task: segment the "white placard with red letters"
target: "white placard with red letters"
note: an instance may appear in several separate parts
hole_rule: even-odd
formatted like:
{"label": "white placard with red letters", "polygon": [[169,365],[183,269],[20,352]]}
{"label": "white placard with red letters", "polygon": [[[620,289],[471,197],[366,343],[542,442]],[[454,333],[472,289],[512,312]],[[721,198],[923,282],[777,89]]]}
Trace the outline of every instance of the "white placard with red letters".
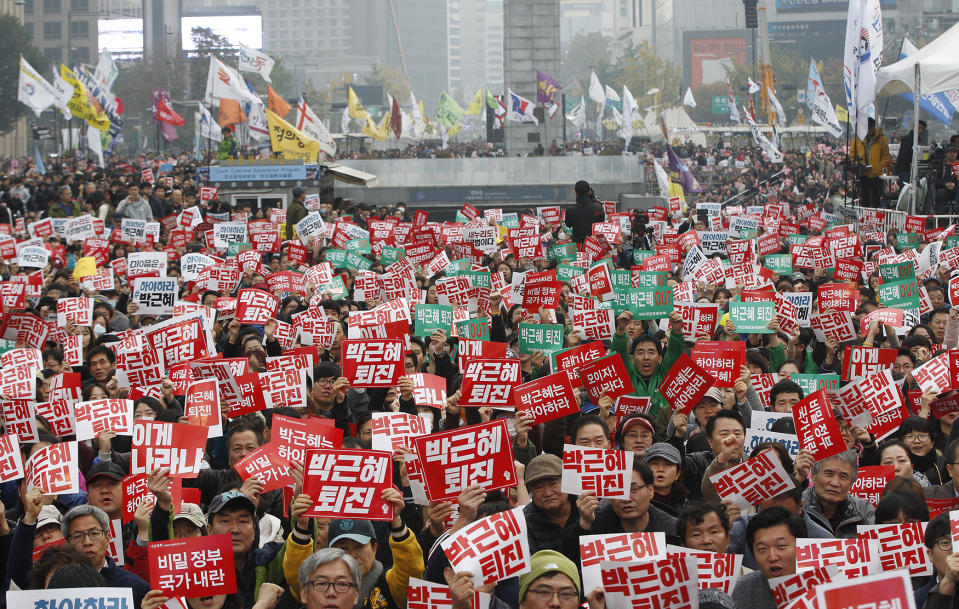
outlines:
{"label": "white placard with red letters", "polygon": [[627,562],[635,562],[661,560],[667,558],[665,532],[637,532],[628,533],[585,535],[579,537],[583,582],[583,590],[591,590],[603,585],[600,564],[604,561]]}
{"label": "white placard with red letters", "polygon": [[767,449],[745,461],[711,476],[709,479],[722,500],[730,499],[744,510],[765,500],[774,497],[795,487],[794,482],[773,449]]}
{"label": "white placard with red letters", "polygon": [[76,436],[79,441],[89,440],[98,437],[100,433],[106,430],[112,431],[118,435],[131,435],[133,430],[134,401],[125,399],[105,399],[80,402],[75,405]]}
{"label": "white placard with red letters", "polygon": [[472,580],[475,586],[481,586],[503,580],[529,571],[531,567],[531,559],[525,514],[522,506],[506,511],[497,513],[467,525],[440,543],[455,572],[468,572],[472,574]]}
{"label": "white placard with red letters", "polygon": [[586,447],[569,444],[564,444],[561,492],[578,495],[591,491],[601,498],[629,500],[634,454],[630,451]]}
{"label": "white placard with red letters", "polygon": [[697,560],[693,557],[674,555],[661,560],[637,563],[626,563],[603,561],[601,564],[602,582],[608,607],[622,608],[635,607],[668,607],[672,609],[696,609],[698,605],[698,573]]}

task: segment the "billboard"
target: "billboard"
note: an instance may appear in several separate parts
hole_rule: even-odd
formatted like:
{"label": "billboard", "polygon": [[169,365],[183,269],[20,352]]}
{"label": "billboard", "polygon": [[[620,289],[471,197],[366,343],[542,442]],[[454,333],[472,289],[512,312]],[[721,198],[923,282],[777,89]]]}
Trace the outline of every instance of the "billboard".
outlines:
{"label": "billboard", "polygon": [[770,43],[784,48],[796,53],[801,57],[814,57],[818,59],[825,59],[842,58],[846,23],[845,19],[813,21],[807,20],[768,22],[768,33]]}
{"label": "billboard", "polygon": [[[832,10],[839,11],[848,11],[849,4],[848,0],[776,0],[776,9],[777,13],[790,12],[805,12],[828,11]],[[896,8],[896,0],[880,0],[881,8]]]}
{"label": "billboard", "polygon": [[725,82],[727,78],[727,67],[732,68],[733,61],[746,64],[747,48],[745,36],[712,37],[696,37],[688,36],[689,74],[691,85],[694,89],[704,84],[709,84],[717,82]]}
{"label": "billboard", "polygon": [[196,50],[192,35],[192,29],[196,27],[209,29],[214,33],[227,39],[232,47],[236,47],[240,44],[256,49],[262,49],[263,43],[262,15],[230,15],[228,16],[194,16],[181,18],[181,41],[183,50],[188,51]]}
{"label": "billboard", "polygon": [[134,54],[141,54],[143,50],[143,30],[142,19],[99,19],[97,23],[98,29],[98,50],[107,50],[115,55]]}

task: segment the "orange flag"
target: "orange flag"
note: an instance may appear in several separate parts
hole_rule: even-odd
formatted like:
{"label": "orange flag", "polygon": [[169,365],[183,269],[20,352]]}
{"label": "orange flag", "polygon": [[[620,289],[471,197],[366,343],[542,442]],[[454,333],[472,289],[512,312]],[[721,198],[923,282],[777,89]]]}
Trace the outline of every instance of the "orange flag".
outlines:
{"label": "orange flag", "polygon": [[247,122],[248,118],[242,109],[238,101],[234,99],[222,98],[221,97],[218,116],[218,122],[221,127],[225,127],[234,124]]}
{"label": "orange flag", "polygon": [[271,88],[273,87],[268,86],[268,105],[269,109],[282,118],[286,116],[291,110],[291,105]]}

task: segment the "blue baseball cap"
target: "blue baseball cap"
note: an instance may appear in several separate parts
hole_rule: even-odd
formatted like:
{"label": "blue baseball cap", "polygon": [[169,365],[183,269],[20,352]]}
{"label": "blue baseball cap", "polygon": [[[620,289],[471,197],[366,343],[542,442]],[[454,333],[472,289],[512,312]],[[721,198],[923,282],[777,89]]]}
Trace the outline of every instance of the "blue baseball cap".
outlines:
{"label": "blue baseball cap", "polygon": [[335,519],[330,521],[328,534],[329,542],[329,547],[334,547],[337,542],[344,539],[349,539],[361,544],[367,544],[375,541],[376,535],[372,525],[369,521],[365,520],[343,519]]}

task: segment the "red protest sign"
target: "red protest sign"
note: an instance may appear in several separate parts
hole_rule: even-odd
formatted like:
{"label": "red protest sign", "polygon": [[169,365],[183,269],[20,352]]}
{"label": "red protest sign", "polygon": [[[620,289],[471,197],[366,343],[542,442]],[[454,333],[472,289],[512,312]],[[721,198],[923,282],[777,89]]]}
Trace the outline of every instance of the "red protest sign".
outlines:
{"label": "red protest sign", "polygon": [[127,475],[122,481],[123,501],[123,508],[122,523],[127,524],[133,520],[135,512],[139,505],[145,501],[150,503],[154,503],[155,497],[148,487],[147,483],[148,475],[145,473]]}
{"label": "red protest sign", "polygon": [[860,323],[861,334],[866,335],[870,324],[876,319],[881,324],[895,328],[904,326],[904,313],[903,309],[883,308],[875,310],[861,318]]}
{"label": "red protest sign", "polygon": [[222,435],[218,383],[216,378],[199,380],[194,382],[187,389],[185,414],[188,424],[209,428],[210,437],[218,437]]}
{"label": "red protest sign", "polygon": [[230,534],[217,535],[152,542],[147,547],[151,588],[155,590],[162,590],[165,596],[190,598],[236,593],[237,587],[232,543]]}
{"label": "red protest sign", "polygon": [[709,373],[715,379],[714,386],[732,388],[741,375],[741,369],[746,363],[746,346],[744,341],[698,341],[695,346],[692,353],[692,358],[695,363]]}
{"label": "red protest sign", "polygon": [[392,487],[392,453],[383,451],[340,449],[307,450],[302,491],[315,501],[305,515],[312,517],[333,518],[350,518],[389,521],[394,517],[393,505],[381,499],[382,491]]}
{"label": "red protest sign", "polygon": [[863,260],[840,259],[836,261],[833,276],[837,279],[856,282],[858,281],[864,265]]}
{"label": "red protest sign", "polygon": [[875,374],[890,369],[894,365],[897,349],[885,349],[857,346],[847,346],[845,350],[845,356],[843,360],[843,380],[854,380]]}
{"label": "red protest sign", "polygon": [[573,385],[567,372],[561,371],[523,384],[515,388],[514,395],[517,406],[517,415],[524,412],[532,416],[534,425],[570,415],[579,413],[580,409],[576,402]]}
{"label": "red protest sign", "polygon": [[597,404],[603,394],[614,400],[623,395],[633,393],[634,388],[620,353],[614,353],[582,365],[579,369],[579,375],[593,403]]}
{"label": "red protest sign", "polygon": [[255,475],[265,485],[260,493],[266,493],[272,490],[293,484],[294,480],[290,474],[290,461],[280,455],[281,446],[277,443],[270,442],[250,453],[234,465],[235,470],[244,481]]}
{"label": "red protest sign", "polygon": [[506,355],[507,347],[505,343],[490,341],[467,339],[460,338],[459,343],[457,359],[460,373],[464,373],[468,362],[473,359],[505,359]]}
{"label": "red protest sign", "polygon": [[858,303],[859,292],[856,288],[855,284],[827,284],[818,286],[818,306],[820,311],[826,311],[830,309],[855,313],[856,307]]}
{"label": "red protest sign", "polygon": [[901,571],[888,571],[884,569],[882,573],[822,584],[815,588],[818,607],[860,607],[864,598],[873,606],[908,609],[915,609],[913,590],[908,573]]}
{"label": "red protest sign", "polygon": [[447,397],[447,382],[445,378],[436,375],[425,373],[417,373],[408,376],[412,379],[414,387],[413,392],[413,396],[416,404],[433,408],[442,409],[446,407]]}
{"label": "red protest sign", "polygon": [[479,484],[487,491],[505,488],[515,485],[517,481],[510,441],[505,420],[499,419],[494,421],[414,438],[415,451],[422,465],[427,496],[432,501],[454,500],[463,489],[473,484]]}
{"label": "red protest sign", "polygon": [[195,478],[199,473],[204,451],[208,437],[207,429],[184,423],[171,423],[137,419],[134,423],[130,469],[131,473],[147,473],[156,468],[169,468],[171,477]]}
{"label": "red protest sign", "polygon": [[271,435],[271,442],[279,445],[278,451],[281,457],[291,462],[305,463],[306,451],[310,449],[331,448],[338,448],[342,445],[343,430],[335,427],[332,419],[311,418],[307,419],[298,419],[274,414]]}
{"label": "red protest sign", "polygon": [[578,495],[592,491],[598,498],[629,499],[631,476],[634,454],[630,451],[595,448],[566,444],[564,448],[561,487],[562,492]]}
{"label": "red protest sign", "polygon": [[688,415],[696,406],[714,382],[713,377],[683,352],[664,377],[659,386],[660,392],[674,410],[678,410]]}
{"label": "red protest sign", "polygon": [[587,271],[587,277],[589,288],[589,294],[602,300],[608,300],[607,296],[613,296],[613,288],[607,264],[600,264]]}
{"label": "red protest sign", "polygon": [[404,343],[402,339],[355,339],[342,341],[341,345],[343,376],[349,379],[352,386],[369,388],[382,387],[391,387],[397,384],[404,371],[403,361]]}
{"label": "red protest sign", "polygon": [[850,490],[850,494],[868,500],[874,507],[877,506],[882,493],[886,486],[895,476],[895,467],[892,465],[876,465],[872,466],[859,466],[855,481]]}
{"label": "red protest sign", "polygon": [[512,392],[521,382],[521,369],[519,360],[509,359],[484,359],[474,358],[467,362],[463,376],[461,397],[459,402],[459,406],[494,407],[507,407],[512,406],[516,403]]}
{"label": "red protest sign", "polygon": [[940,499],[934,499],[926,498],[925,501],[930,513],[930,520],[935,518],[941,513],[959,509],[959,497],[952,497],[954,498]]}
{"label": "red protest sign", "polygon": [[776,496],[796,486],[774,450],[767,449],[741,463],[715,474],[709,478],[721,499],[729,499],[744,509]]}
{"label": "red protest sign", "polygon": [[237,299],[235,318],[240,324],[252,324],[261,325],[275,317],[279,306],[279,298],[268,292],[252,288],[240,290]]}
{"label": "red protest sign", "polygon": [[76,403],[74,412],[75,416],[77,440],[83,441],[95,438],[103,431],[110,430],[117,434],[128,435],[132,433],[134,404],[132,400],[108,399],[82,402]]}
{"label": "red protest sign", "polygon": [[454,572],[471,572],[474,585],[479,586],[492,583],[530,571],[530,552],[526,521],[522,506],[511,510],[500,512],[470,524],[451,535],[440,544],[449,560]]}
{"label": "red protest sign", "polygon": [[829,399],[825,389],[820,389],[793,406],[792,412],[798,438],[803,449],[810,450],[817,462],[842,452],[846,449],[845,444],[830,405]]}

